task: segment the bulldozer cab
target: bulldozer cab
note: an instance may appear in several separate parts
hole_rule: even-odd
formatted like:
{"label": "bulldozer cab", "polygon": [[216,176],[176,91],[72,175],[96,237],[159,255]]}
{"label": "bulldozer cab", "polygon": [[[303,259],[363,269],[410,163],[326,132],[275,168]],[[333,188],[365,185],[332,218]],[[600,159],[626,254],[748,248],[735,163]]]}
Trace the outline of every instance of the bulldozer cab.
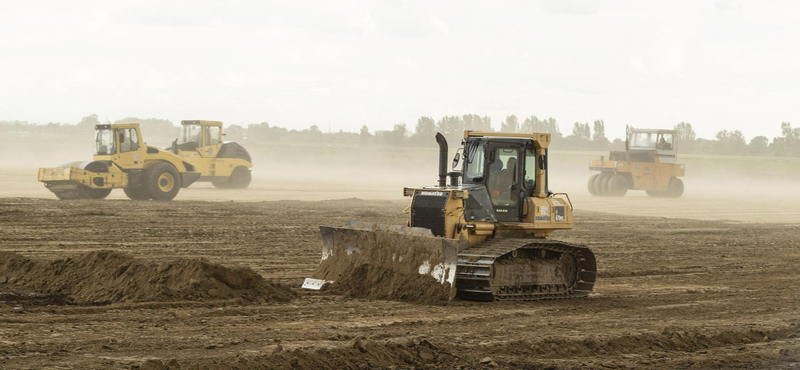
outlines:
{"label": "bulldozer cab", "polygon": [[222,122],[216,121],[190,120],[181,121],[181,132],[179,140],[177,144],[177,149],[181,151],[197,151],[201,157],[215,157],[219,151],[223,142]]}
{"label": "bulldozer cab", "polygon": [[549,143],[549,134],[518,134],[502,134],[475,133],[467,132],[464,140],[463,185],[482,185],[486,188],[498,222],[523,222],[526,199],[535,196],[544,198],[547,194],[547,148],[537,141],[539,135],[547,135],[546,139]]}
{"label": "bulldozer cab", "polygon": [[132,123],[127,124],[99,125],[95,125],[95,150],[94,154],[96,160],[110,160],[119,164],[125,167],[136,167],[142,164],[143,152],[146,148],[142,140],[138,124]]}

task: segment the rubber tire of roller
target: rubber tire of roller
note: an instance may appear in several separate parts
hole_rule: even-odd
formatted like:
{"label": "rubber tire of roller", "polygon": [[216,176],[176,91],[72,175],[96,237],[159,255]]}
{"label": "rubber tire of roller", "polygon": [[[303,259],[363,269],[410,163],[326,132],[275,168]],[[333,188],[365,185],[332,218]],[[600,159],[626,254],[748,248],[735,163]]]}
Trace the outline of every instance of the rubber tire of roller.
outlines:
{"label": "rubber tire of roller", "polygon": [[[156,200],[173,200],[177,195],[181,187],[181,178],[177,169],[171,164],[164,162],[153,164],[144,174],[144,187],[147,191],[151,199]],[[162,191],[159,186],[160,176],[166,173],[171,175],[173,179],[173,187],[168,191]]]}
{"label": "rubber tire of roller", "polygon": [[677,198],[681,197],[684,191],[684,185],[682,181],[678,178],[673,177],[670,180],[668,187],[667,196],[671,198]]}
{"label": "rubber tire of roller", "polygon": [[628,189],[628,185],[627,180],[624,176],[619,174],[614,174],[610,179],[608,184],[610,196],[617,197],[622,197],[627,193]]}
{"label": "rubber tire of roller", "polygon": [[240,166],[235,168],[230,177],[228,181],[230,188],[239,189],[243,189],[248,187],[251,182],[252,178],[250,171],[245,166]]}
{"label": "rubber tire of roller", "polygon": [[599,193],[603,196],[611,196],[610,190],[609,187],[609,183],[613,175],[608,174],[604,174],[600,181]]}
{"label": "rubber tire of roller", "polygon": [[595,180],[601,175],[599,174],[594,174],[589,178],[587,187],[589,192],[592,196],[598,196],[597,191],[595,185]]}
{"label": "rubber tire of roller", "polygon": [[602,196],[604,195],[602,191],[601,184],[602,186],[602,179],[604,178],[605,174],[601,173],[597,178],[595,178],[594,184],[595,192],[597,196]]}
{"label": "rubber tire of roller", "polygon": [[211,182],[214,187],[220,189],[226,189],[231,188],[230,184],[229,183],[229,179],[226,179],[222,180],[212,180]]}
{"label": "rubber tire of roller", "polygon": [[149,200],[150,196],[146,189],[142,186],[134,188],[123,188],[124,192],[129,199],[134,200]]}

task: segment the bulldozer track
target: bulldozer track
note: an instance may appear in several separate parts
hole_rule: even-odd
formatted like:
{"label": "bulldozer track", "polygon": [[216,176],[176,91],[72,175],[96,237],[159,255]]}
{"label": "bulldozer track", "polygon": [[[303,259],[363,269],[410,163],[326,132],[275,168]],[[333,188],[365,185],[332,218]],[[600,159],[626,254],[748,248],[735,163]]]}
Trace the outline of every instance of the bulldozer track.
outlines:
{"label": "bulldozer track", "polygon": [[[596,260],[590,249],[582,246],[572,245],[561,241],[544,239],[494,239],[461,251],[458,255],[456,278],[457,296],[463,299],[487,301],[498,300],[531,300],[562,299],[587,296],[592,289],[596,278]],[[560,256],[567,255],[572,256],[576,263],[575,280],[569,284],[499,285],[495,278],[495,263],[500,257],[511,254],[523,249],[537,251],[542,254],[555,253]]]}

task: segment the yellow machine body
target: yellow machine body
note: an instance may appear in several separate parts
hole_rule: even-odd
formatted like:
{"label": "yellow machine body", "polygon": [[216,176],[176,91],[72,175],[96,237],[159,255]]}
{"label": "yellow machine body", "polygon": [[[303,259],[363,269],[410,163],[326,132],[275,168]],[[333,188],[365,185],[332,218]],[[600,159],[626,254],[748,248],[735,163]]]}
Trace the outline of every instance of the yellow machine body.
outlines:
{"label": "yellow machine body", "polygon": [[[224,155],[223,147],[227,144],[222,139],[224,135],[223,130],[223,123],[218,121],[196,120],[183,120],[182,124],[181,143],[177,145],[177,154],[185,161],[192,164],[197,172],[201,174],[199,181],[205,181],[226,180],[230,178],[236,168],[241,167],[248,169],[253,167],[249,155],[245,156],[241,155],[237,157],[230,156],[220,156],[221,152]],[[191,127],[196,127],[196,136],[192,133]],[[196,145],[185,145],[192,142]]]}
{"label": "yellow machine body", "polygon": [[[453,161],[453,172],[447,172],[448,143],[440,133],[436,136],[440,147],[439,164],[439,183],[435,186],[404,188],[403,194],[412,200],[404,212],[409,216],[406,226],[377,225],[355,221],[348,222],[344,227],[321,226],[323,244],[322,261],[313,279],[307,280],[305,287],[312,289],[330,281],[354,279],[349,274],[369,268],[385,272],[390,290],[403,285],[404,279],[416,280],[418,275],[428,275],[432,284],[439,284],[441,290],[431,289],[444,297],[486,301],[499,299],[512,300],[554,299],[586,296],[592,290],[596,276],[596,265],[593,253],[588,248],[545,238],[555,231],[573,228],[573,207],[567,195],[550,192],[547,186],[547,157],[551,136],[547,133],[505,133],[465,131],[462,147]],[[462,171],[454,171],[460,163]]]}
{"label": "yellow machine body", "polygon": [[627,128],[626,151],[612,151],[607,160],[604,156],[597,160],[592,160],[588,169],[601,172],[590,177],[587,185],[590,193],[597,196],[624,196],[628,190],[645,190],[648,195],[656,197],[680,197],[685,189],[681,178],[685,175],[685,165],[677,162],[678,143],[676,132],[672,130],[646,129]]}
{"label": "yellow machine body", "polygon": [[[38,180],[61,199],[101,199],[106,197],[112,189],[123,189],[131,199],[140,200],[149,199],[170,200],[176,196],[180,188],[184,188],[199,180],[218,181],[225,187],[246,187],[250,181],[250,167],[249,155],[239,144],[222,142],[222,122],[204,121],[190,121],[200,127],[199,131],[206,135],[206,126],[215,127],[218,144],[200,137],[202,145],[192,150],[180,151],[176,140],[172,148],[162,149],[145,144],[138,123],[105,124],[96,126],[95,154],[92,161],[67,163],[58,167],[39,169]],[[208,129],[208,136],[212,135],[212,129]]]}
{"label": "yellow machine body", "polygon": [[592,160],[590,164],[590,170],[599,171],[606,173],[626,174],[630,174],[631,190],[660,191],[667,192],[669,183],[672,178],[681,177],[685,176],[685,165],[674,163],[661,163],[656,155],[654,162],[638,162],[620,161],[600,159],[601,160]]}
{"label": "yellow machine body", "polygon": [[41,182],[71,182],[93,188],[102,189],[124,188],[128,186],[128,174],[120,171],[118,167],[114,166],[112,171],[106,172],[94,172],[75,167],[65,167],[39,168],[38,179]]}

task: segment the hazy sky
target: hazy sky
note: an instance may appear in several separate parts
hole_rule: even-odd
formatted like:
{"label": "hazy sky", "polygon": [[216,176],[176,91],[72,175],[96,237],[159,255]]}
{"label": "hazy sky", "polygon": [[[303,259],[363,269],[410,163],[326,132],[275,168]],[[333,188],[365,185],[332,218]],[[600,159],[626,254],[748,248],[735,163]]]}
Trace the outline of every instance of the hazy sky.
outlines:
{"label": "hazy sky", "polygon": [[129,116],[180,119],[216,119],[232,124],[268,121],[274,125],[300,129],[316,124],[322,129],[356,131],[365,123],[372,129],[387,129],[403,121],[412,129],[418,117],[473,113],[490,116],[497,128],[506,115],[556,117],[566,135],[575,121],[605,120],[608,137],[620,137],[626,124],[647,127],[671,127],[682,120],[692,123],[699,136],[709,138],[722,128],[743,130],[748,140],[756,135],[777,136],[782,120],[800,125],[800,1],[573,1],[557,0],[506,2],[356,1],[139,1],[131,2],[111,1],[49,2],[0,0],[0,120],[76,122],[92,112],[111,120]]}

